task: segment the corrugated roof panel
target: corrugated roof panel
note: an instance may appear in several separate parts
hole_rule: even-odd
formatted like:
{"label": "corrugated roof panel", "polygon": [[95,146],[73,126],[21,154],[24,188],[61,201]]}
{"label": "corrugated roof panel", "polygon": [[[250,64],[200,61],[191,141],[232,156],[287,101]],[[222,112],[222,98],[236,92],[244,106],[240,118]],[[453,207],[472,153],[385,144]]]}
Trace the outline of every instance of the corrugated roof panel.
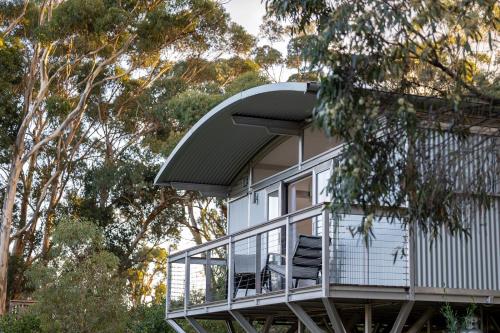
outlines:
{"label": "corrugated roof panel", "polygon": [[307,83],[279,83],[253,88],[238,94],[226,100],[214,108],[195,124],[179,143],[168,158],[155,180],[155,184],[183,183],[217,185],[228,186],[240,171],[261,148],[276,136],[269,133],[263,127],[251,127],[234,125],[232,121],[232,115],[241,115],[272,119],[302,121],[310,117],[315,101],[315,95],[306,93]]}

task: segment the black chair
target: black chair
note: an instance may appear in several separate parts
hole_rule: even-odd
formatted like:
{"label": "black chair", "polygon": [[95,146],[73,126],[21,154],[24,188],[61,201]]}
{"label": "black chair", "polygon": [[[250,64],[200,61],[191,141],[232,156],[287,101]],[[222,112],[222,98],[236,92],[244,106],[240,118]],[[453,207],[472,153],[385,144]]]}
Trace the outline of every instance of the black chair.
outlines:
{"label": "black chair", "polygon": [[245,296],[247,296],[249,290],[255,290],[255,275],[256,277],[255,268],[255,255],[235,254],[234,259],[234,288],[233,297],[236,297],[239,290],[245,290]]}
{"label": "black chair", "polygon": [[[320,236],[299,235],[296,243],[292,261],[292,280],[295,280],[294,288],[296,288],[300,280],[314,280],[319,284],[319,272],[321,271],[322,261],[322,237]],[[283,283],[286,273],[286,258],[284,255],[275,253],[269,253],[267,257],[266,264],[263,270],[262,275],[263,286],[268,290],[272,292],[272,287],[271,274],[276,274],[281,277]]]}

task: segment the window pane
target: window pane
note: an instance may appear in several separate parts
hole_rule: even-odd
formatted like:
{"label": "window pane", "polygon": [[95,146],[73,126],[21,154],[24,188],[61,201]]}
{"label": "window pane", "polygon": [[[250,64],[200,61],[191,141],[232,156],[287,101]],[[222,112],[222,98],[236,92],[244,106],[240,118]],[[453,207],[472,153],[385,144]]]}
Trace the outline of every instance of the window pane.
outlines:
{"label": "window pane", "polygon": [[268,220],[271,220],[280,216],[281,215],[279,209],[279,193],[278,191],[274,191],[268,195]]}
{"label": "window pane", "polygon": [[317,178],[316,195],[317,203],[327,202],[330,201],[331,197],[327,191],[327,186],[329,181],[330,175],[330,170],[326,170],[317,174]]}
{"label": "window pane", "polygon": [[329,150],[334,147],[339,145],[340,141],[334,138],[327,137],[323,130],[312,126],[310,126],[304,130],[304,160],[309,159],[324,152]]}
{"label": "window pane", "polygon": [[253,181],[254,183],[287,169],[297,164],[298,164],[298,157],[299,139],[296,135],[287,139],[267,153],[253,168]]}
{"label": "window pane", "polygon": [[229,233],[234,233],[238,231],[242,230],[248,227],[248,195],[242,198],[229,203],[229,218],[228,225]]}
{"label": "window pane", "polygon": [[252,197],[251,207],[250,214],[250,226],[256,225],[265,222],[267,218],[266,213],[266,190],[262,190],[254,193]]}

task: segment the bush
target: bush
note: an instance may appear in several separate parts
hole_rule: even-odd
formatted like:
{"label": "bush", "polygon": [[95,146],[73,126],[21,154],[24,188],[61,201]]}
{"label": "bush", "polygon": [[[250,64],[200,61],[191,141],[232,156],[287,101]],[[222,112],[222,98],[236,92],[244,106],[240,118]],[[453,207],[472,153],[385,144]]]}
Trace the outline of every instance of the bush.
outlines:
{"label": "bush", "polygon": [[0,318],[0,333],[37,333],[41,332],[40,325],[40,321],[38,317],[32,314],[26,314],[21,316],[5,315]]}
{"label": "bush", "polygon": [[111,253],[104,250],[104,244],[101,232],[93,223],[83,220],[75,220],[65,219],[54,229],[53,244],[47,266],[40,263],[35,265],[29,270],[28,275],[36,290],[32,296],[38,301],[32,308],[33,313],[37,314],[40,321],[40,326],[43,332],[58,333],[88,332],[97,333],[110,333],[125,332],[128,317],[125,299],[125,281],[117,274],[119,262],[117,257]]}

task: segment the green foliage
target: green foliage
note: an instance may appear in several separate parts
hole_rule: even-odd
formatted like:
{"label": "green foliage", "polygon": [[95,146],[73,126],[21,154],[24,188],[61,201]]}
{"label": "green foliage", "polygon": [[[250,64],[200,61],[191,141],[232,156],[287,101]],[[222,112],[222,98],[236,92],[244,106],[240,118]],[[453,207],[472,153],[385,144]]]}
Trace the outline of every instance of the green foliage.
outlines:
{"label": "green foliage", "polygon": [[254,52],[254,59],[259,65],[264,67],[268,66],[272,66],[281,64],[283,60],[282,53],[268,45],[264,45],[264,46],[256,48]]}
{"label": "green foliage", "polygon": [[28,274],[36,290],[33,297],[38,301],[33,307],[33,313],[37,315],[43,332],[119,332],[124,331],[126,323],[125,288],[124,281],[116,275],[119,262],[117,257],[103,249],[103,235],[93,223],[85,220],[62,219],[54,232],[54,244],[50,254],[50,259],[47,266],[41,264],[33,265]]}
{"label": "green foliage", "polygon": [[[20,109],[19,102],[15,93],[16,87],[21,83],[23,71],[25,64],[22,54],[22,47],[18,41],[6,42],[0,37],[0,146],[5,148],[10,146],[14,142],[20,116]],[[0,163],[6,163],[10,152],[6,149],[0,149]]]}
{"label": "green foliage", "polygon": [[148,306],[146,305],[142,305],[133,309],[132,311],[130,325],[129,330],[130,328],[131,333],[160,333],[173,332],[169,325],[165,321],[165,303],[159,303]]}
{"label": "green foliage", "polygon": [[477,306],[476,304],[472,303],[467,306],[465,314],[460,315],[453,309],[449,303],[447,303],[441,307],[441,313],[444,318],[446,323],[447,331],[451,333],[457,333],[463,330],[467,329],[471,329],[471,324],[473,324],[473,320]]}
{"label": "green foliage", "polygon": [[236,78],[236,79],[226,86],[224,98],[227,98],[239,92],[261,85],[269,83],[269,80],[262,75],[258,73],[254,72],[248,72]]}
{"label": "green foliage", "polygon": [[5,315],[0,317],[0,332],[5,333],[41,333],[40,322],[39,317],[29,313],[21,315]]}
{"label": "green foliage", "polygon": [[[349,211],[354,202],[364,210],[365,218],[357,230],[368,241],[376,212],[383,212],[392,222],[396,219],[408,224],[418,224],[436,237],[443,226],[453,233],[465,230],[464,206],[480,210],[488,205],[487,195],[488,187],[483,178],[469,179],[465,187],[477,197],[466,204],[456,194],[456,185],[463,177],[457,175],[452,164],[445,166],[442,161],[432,161],[422,143],[428,139],[428,131],[422,127],[435,127],[443,143],[447,131],[454,139],[458,148],[465,147],[472,126],[497,121],[500,98],[498,94],[498,64],[494,61],[500,23],[500,7],[497,1],[384,1],[268,0],[268,16],[291,24],[290,28],[296,34],[289,44],[288,66],[294,67],[307,66],[307,72],[319,73],[320,81],[319,100],[314,112],[316,122],[328,134],[348,143],[343,150],[344,159],[334,171],[329,188],[332,195],[332,211],[337,217]],[[472,121],[467,114],[472,98],[488,116]],[[440,98],[425,102],[409,94],[425,95]],[[463,148],[459,148],[449,155],[458,156],[465,153]],[[408,203],[408,209],[399,209]],[[499,170],[488,170],[495,174]]]}

